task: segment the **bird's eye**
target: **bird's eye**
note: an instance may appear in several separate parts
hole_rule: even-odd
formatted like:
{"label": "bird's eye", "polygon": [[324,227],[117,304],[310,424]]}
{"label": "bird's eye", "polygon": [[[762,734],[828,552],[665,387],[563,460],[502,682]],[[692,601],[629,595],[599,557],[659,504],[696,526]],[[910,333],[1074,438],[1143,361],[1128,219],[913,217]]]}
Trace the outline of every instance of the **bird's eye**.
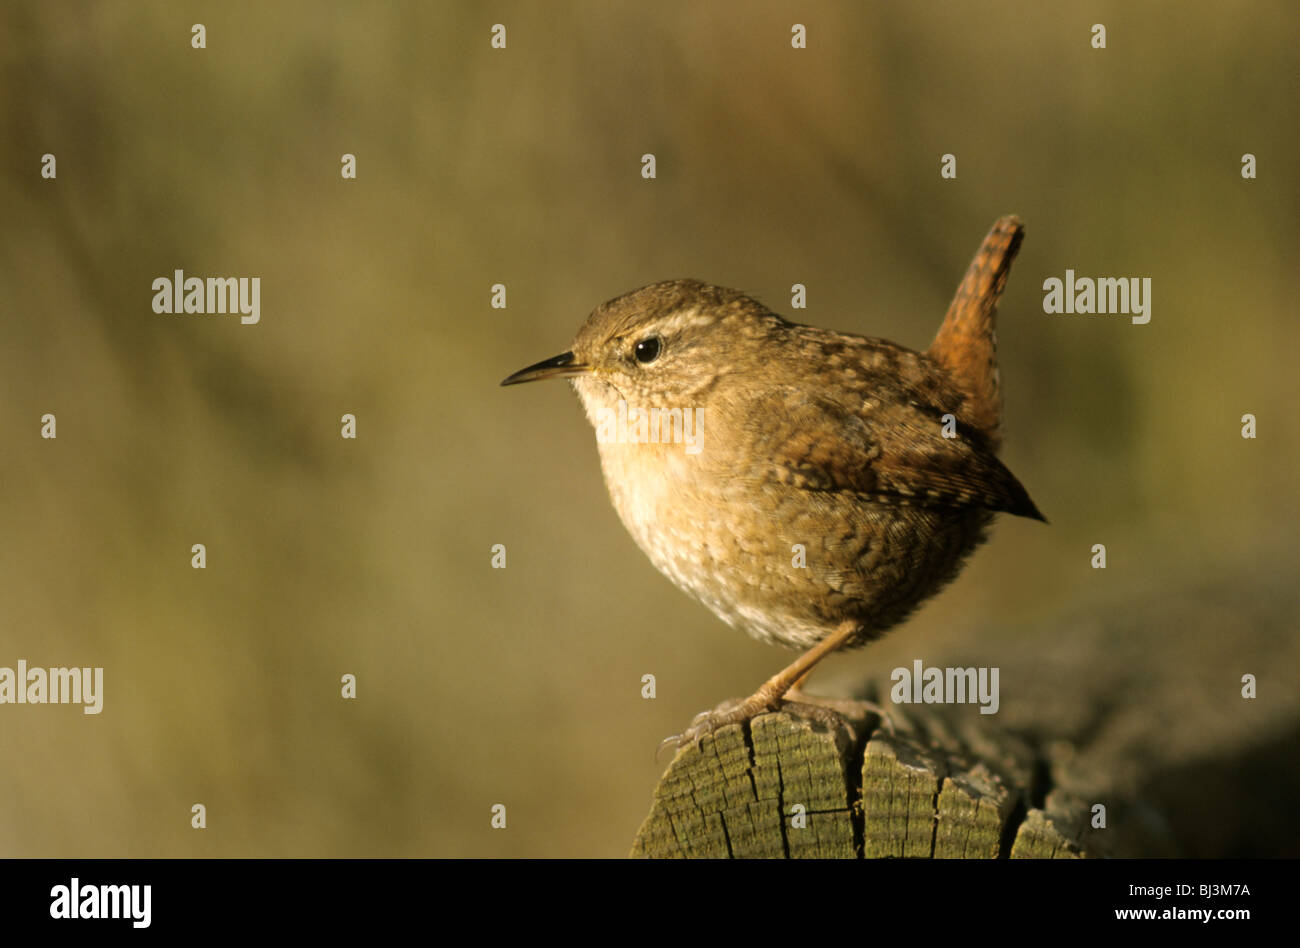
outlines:
{"label": "bird's eye", "polygon": [[656,336],[651,336],[637,342],[634,347],[634,356],[639,363],[646,364],[653,363],[659,356],[662,348],[660,338]]}

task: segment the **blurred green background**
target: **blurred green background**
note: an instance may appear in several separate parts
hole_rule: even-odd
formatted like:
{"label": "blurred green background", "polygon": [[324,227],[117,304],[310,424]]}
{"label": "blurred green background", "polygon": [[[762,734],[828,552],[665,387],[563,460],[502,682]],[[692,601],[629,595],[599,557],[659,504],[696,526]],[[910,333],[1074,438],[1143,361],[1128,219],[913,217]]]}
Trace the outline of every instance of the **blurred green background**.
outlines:
{"label": "blurred green background", "polygon": [[[699,710],[749,691],[792,657],[733,632],[657,574],[624,531],[604,493],[593,434],[566,385],[498,389],[506,373],[563,350],[595,304],[650,281],[686,276],[742,288],[795,319],[926,347],[971,256],[996,216],[1019,212],[1028,234],[1001,309],[999,341],[1009,431],[1004,455],[1052,524],[1004,518],[958,581],[878,646],[827,662],[823,688],[984,642],[999,629],[1044,632],[1066,609],[1238,565],[1292,570],[1297,461],[1298,62],[1300,12],[1287,3],[1085,4],[1069,12],[1037,3],[672,3],[6,3],[0,10],[0,665],[104,665],[104,712],[0,705],[0,854],[8,856],[620,856],[627,852],[661,768],[653,749]],[[153,314],[151,280],[179,268],[195,276],[261,276],[262,323]],[[1152,278],[1152,321],[1043,315],[1043,279],[1080,274]],[[808,310],[790,312],[790,284],[808,286]],[[343,412],[358,415],[358,440],[338,437]],[[358,675],[358,700],[339,699],[342,674]],[[1108,544],[1109,569],[1088,568],[1095,542]],[[1259,439],[1240,438],[1242,413],[1259,416]],[[44,412],[57,413],[57,441],[38,437]],[[208,830],[189,829],[193,803],[208,806]],[[358,180],[340,179],[341,154],[357,155]],[[507,49],[490,49],[491,24],[507,25]],[[488,306],[495,282],[509,287],[505,311]],[[939,177],[942,154],[957,155],[957,180]],[[1240,178],[1245,152],[1258,156],[1258,180]],[[489,827],[494,803],[508,806],[508,829]],[[40,178],[43,153],[57,155],[58,179]],[[208,569],[189,566],[195,542],[208,545]],[[1108,49],[1091,48],[1091,24],[1106,24]],[[808,27],[808,49],[790,48],[794,22]],[[191,24],[206,24],[207,49],[191,49]],[[494,543],[506,544],[508,568],[489,568]],[[658,699],[639,697],[646,673],[658,676]],[[640,177],[645,152],[657,155],[657,180]]]}

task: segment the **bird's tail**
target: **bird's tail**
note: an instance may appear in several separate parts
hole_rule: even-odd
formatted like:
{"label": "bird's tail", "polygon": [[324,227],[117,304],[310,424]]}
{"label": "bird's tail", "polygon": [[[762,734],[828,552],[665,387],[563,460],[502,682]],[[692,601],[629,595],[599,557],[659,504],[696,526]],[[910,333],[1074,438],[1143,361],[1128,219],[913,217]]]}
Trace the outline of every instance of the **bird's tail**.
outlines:
{"label": "bird's tail", "polygon": [[958,288],[940,328],[926,355],[943,368],[965,397],[959,417],[984,435],[995,450],[1000,445],[1002,429],[1002,402],[996,356],[996,305],[1005,287],[1010,268],[1024,235],[1024,226],[1018,217],[1010,215],[999,218],[985,238]]}

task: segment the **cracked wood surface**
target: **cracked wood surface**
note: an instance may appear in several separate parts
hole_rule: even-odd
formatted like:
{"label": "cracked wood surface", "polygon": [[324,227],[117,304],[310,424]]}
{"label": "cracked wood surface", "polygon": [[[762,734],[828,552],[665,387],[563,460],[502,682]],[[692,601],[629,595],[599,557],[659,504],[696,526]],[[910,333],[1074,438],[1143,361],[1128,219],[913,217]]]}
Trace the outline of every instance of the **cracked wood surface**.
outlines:
{"label": "cracked wood surface", "polygon": [[656,792],[654,806],[636,838],[633,856],[726,858],[799,857],[831,858],[880,857],[996,858],[1001,855],[1081,856],[1079,807],[1057,806],[1052,814],[1026,806],[1033,789],[1033,758],[1025,744],[1007,736],[1000,744],[985,735],[980,739],[999,767],[994,771],[940,716],[893,715],[895,733],[881,728],[874,713],[850,718],[844,727],[830,727],[787,710],[757,717],[748,730],[735,724],[678,753]]}

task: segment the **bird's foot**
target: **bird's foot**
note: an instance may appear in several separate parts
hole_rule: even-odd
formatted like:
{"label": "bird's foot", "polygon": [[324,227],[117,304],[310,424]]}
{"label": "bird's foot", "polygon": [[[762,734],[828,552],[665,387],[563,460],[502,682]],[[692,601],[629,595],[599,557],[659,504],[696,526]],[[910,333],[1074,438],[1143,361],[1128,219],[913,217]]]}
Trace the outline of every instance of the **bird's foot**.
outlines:
{"label": "bird's foot", "polygon": [[[729,699],[713,709],[696,715],[683,733],[666,738],[660,745],[661,752],[666,746],[677,750],[693,744],[697,749],[705,737],[711,736],[719,729],[732,724],[746,724],[759,715],[778,710],[789,710],[802,718],[814,721],[830,729],[850,726],[849,719],[862,716],[855,706],[859,703],[832,699],[811,699],[800,692],[788,698],[774,697],[761,689],[747,699]],[[838,705],[845,705],[843,711]]]}
{"label": "bird's foot", "polygon": [[719,729],[732,724],[744,724],[761,714],[776,710],[784,704],[783,698],[771,696],[761,689],[746,699],[728,699],[713,709],[697,713],[683,733],[666,738],[660,745],[660,750],[668,747],[680,749],[693,744],[697,749],[705,737],[710,736]]}
{"label": "bird's foot", "polygon": [[[787,696],[787,702],[809,709],[817,709],[829,712],[844,720],[856,723],[864,721],[868,715],[874,715],[888,734],[892,736],[896,734],[895,724],[889,709],[875,702],[860,699],[840,698],[818,695],[811,695],[801,691],[792,689]],[[805,716],[816,717],[810,714]]]}

